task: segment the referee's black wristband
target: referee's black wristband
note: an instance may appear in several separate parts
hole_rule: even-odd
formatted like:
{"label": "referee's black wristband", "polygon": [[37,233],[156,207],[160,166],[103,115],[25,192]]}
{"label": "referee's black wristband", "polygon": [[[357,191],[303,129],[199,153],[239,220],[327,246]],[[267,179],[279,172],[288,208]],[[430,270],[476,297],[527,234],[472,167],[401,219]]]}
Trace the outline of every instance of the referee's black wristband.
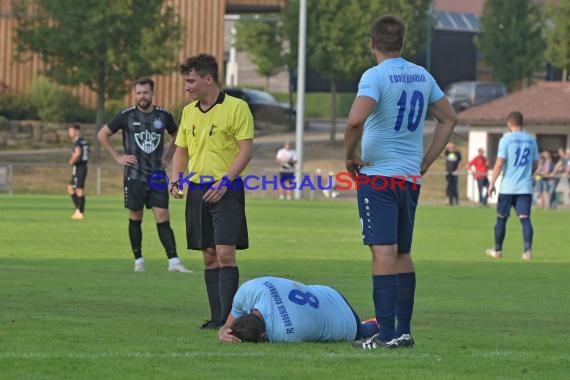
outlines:
{"label": "referee's black wristband", "polygon": [[175,181],[172,181],[170,187],[170,191],[172,191],[176,186],[176,189],[179,189],[179,180]]}

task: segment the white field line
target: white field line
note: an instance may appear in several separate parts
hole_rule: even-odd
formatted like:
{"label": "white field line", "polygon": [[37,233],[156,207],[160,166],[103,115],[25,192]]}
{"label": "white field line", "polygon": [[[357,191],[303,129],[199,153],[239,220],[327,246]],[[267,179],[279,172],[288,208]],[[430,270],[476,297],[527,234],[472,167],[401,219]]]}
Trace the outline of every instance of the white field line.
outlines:
{"label": "white field line", "polygon": [[[215,357],[219,358],[244,357],[270,357],[306,359],[313,359],[316,357],[333,359],[362,357],[362,353],[371,352],[371,351],[352,350],[352,352],[340,353],[294,353],[272,352],[219,352],[215,353],[209,352],[173,352],[167,353],[145,352],[95,352],[91,353],[85,352],[64,352],[60,353],[38,352],[0,352],[0,360],[9,359],[32,359],[36,360],[49,359],[87,359],[85,360],[134,358],[153,359],[182,358],[194,358]],[[399,358],[407,360],[414,358],[422,359],[429,358],[439,361],[442,359],[437,355],[433,354],[408,355],[411,351],[406,350],[406,355],[401,355],[405,351],[393,352],[374,352],[375,356],[395,358]]]}
{"label": "white field line", "polygon": [[[88,360],[133,358],[150,359],[189,358],[199,358],[210,357],[223,358],[272,357],[300,359],[313,359],[317,357],[327,359],[360,358],[362,354],[370,351],[353,350],[349,352],[337,353],[299,353],[265,352],[258,351],[254,352],[174,352],[167,353],[149,352],[63,352],[59,353],[37,352],[0,352],[0,360],[15,359],[29,359],[33,360],[52,359],[75,359]],[[382,357],[407,360],[414,359],[430,359],[439,362],[447,359],[436,353],[429,353],[415,354],[413,350],[382,351],[374,351],[375,357]],[[472,352],[469,356],[480,358],[504,360],[525,360],[529,358],[529,354],[525,352],[499,351],[490,351],[486,352]],[[550,358],[557,360],[570,360],[570,354],[563,354]]]}

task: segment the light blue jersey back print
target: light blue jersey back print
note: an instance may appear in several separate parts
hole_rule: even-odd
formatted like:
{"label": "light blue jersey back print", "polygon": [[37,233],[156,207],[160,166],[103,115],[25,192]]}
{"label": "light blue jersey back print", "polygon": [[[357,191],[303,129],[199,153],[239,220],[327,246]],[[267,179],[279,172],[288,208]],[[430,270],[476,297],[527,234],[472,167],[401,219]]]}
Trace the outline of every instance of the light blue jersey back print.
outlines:
{"label": "light blue jersey back print", "polygon": [[234,297],[231,314],[236,318],[250,313],[256,308],[264,318],[268,340],[275,342],[331,341],[354,341],[357,329],[355,315],[346,302],[338,292],[328,286],[316,285],[306,285],[292,280],[274,277],[262,277],[248,281],[241,285]]}
{"label": "light blue jersey back print", "polygon": [[503,176],[501,181],[500,190],[500,194],[532,194],[533,190],[532,177],[533,163],[539,159],[539,154],[536,141],[533,136],[523,131],[516,131],[508,134],[500,139],[498,151],[498,157],[505,159],[505,164],[503,168]]}
{"label": "light blue jersey back print", "polygon": [[388,59],[369,69],[363,75],[359,84],[357,96],[368,96],[378,103],[366,120],[364,126],[364,132],[361,145],[363,160],[372,164],[361,169],[361,173],[366,175],[403,176],[410,181],[414,181],[407,176],[418,176],[420,172],[420,166],[423,156],[423,137],[424,121],[429,104],[440,100],[444,95],[432,76],[422,67],[411,63],[401,58]]}

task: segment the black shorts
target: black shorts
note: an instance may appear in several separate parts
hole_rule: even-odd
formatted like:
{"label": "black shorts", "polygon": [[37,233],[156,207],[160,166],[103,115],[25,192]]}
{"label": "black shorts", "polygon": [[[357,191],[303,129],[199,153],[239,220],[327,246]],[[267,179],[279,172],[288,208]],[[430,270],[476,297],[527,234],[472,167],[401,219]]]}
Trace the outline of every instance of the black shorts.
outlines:
{"label": "black shorts", "polygon": [[124,179],[124,207],[133,211],[141,211],[145,205],[147,209],[154,207],[168,209],[169,201],[169,196],[167,187],[163,190],[152,189],[146,181],[129,178]]}
{"label": "black shorts", "polygon": [[294,180],[295,178],[295,174],[294,172],[282,171],[279,174],[280,182],[283,182],[289,180]]}
{"label": "black shorts", "polygon": [[71,178],[70,183],[74,189],[79,188],[79,189],[83,189],[85,188],[85,184],[87,173],[87,165],[74,165],[72,170],[72,174]]}
{"label": "black shorts", "polygon": [[205,192],[209,189],[208,185],[196,185],[188,187],[186,205],[186,226],[187,248],[194,250],[203,250],[207,248],[213,248],[217,245],[227,245],[234,246],[239,250],[249,248],[248,235],[245,211],[245,197],[243,181],[239,179],[232,182],[232,187],[228,189],[223,197],[216,203],[206,203],[202,198]]}

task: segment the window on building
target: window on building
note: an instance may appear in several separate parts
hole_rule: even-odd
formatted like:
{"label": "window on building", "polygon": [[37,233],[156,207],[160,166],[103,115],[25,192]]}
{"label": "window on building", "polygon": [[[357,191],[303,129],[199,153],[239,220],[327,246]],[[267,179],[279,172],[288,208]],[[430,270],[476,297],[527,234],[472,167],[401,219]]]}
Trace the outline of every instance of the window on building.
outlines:
{"label": "window on building", "polygon": [[503,134],[501,133],[489,133],[488,135],[487,146],[487,150],[486,148],[488,161],[491,168],[494,166],[497,156],[498,151],[499,141],[503,136]]}

